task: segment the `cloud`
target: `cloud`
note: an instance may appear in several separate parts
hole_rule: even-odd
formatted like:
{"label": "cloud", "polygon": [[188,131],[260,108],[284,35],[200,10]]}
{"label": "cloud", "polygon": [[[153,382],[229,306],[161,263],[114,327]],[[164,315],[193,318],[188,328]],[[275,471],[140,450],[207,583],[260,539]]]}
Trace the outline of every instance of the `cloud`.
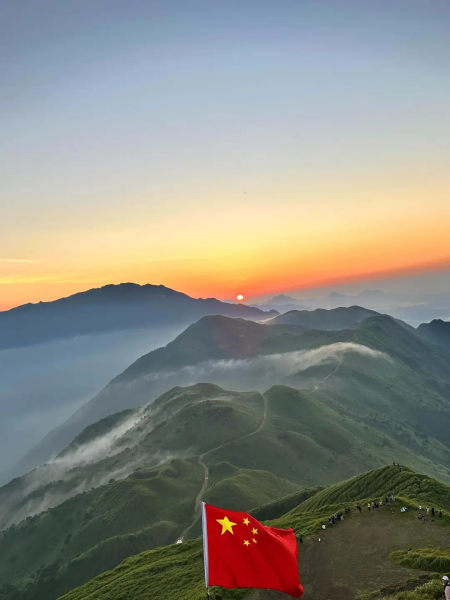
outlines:
{"label": "cloud", "polygon": [[[135,411],[131,416],[126,417],[111,430],[87,443],[60,454],[48,463],[24,476],[18,484],[0,489],[0,529],[31,515],[37,514],[77,494],[106,483],[112,478],[125,478],[137,468],[164,462],[174,456],[163,455],[151,456],[144,451],[129,455],[130,449],[136,446],[153,428],[158,417],[156,408],[154,420],[152,404]],[[251,359],[206,361],[194,366],[186,366],[178,370],[165,371],[146,375],[140,382],[157,382],[164,391],[176,385],[190,385],[201,381],[215,383],[231,390],[242,390],[265,389],[275,384],[285,382],[287,378],[300,373],[311,367],[324,364],[340,364],[346,354],[355,353],[370,360],[393,361],[388,355],[360,344],[343,342],[306,350],[257,356]],[[187,449],[180,457],[186,457],[189,453]],[[111,457],[117,457],[117,461],[110,461]]]}
{"label": "cloud", "polygon": [[[311,367],[342,360],[343,356],[348,353],[355,353],[367,358],[392,361],[388,355],[360,344],[349,342],[341,342],[319,347],[314,349],[258,356],[253,358],[236,360],[232,359],[207,361],[194,366],[187,366],[175,371],[164,371],[143,376],[146,381],[160,381],[166,379],[177,379],[177,385],[187,385],[201,381],[219,383],[231,376],[231,380],[228,385],[232,384],[233,389],[239,389],[243,387],[259,388],[279,382],[280,379],[294,375]],[[241,384],[236,387],[233,383]]]}
{"label": "cloud", "polygon": [[[29,516],[37,514],[75,495],[92,488],[105,484],[112,478],[122,478],[127,476],[145,460],[142,456],[113,468],[109,465],[104,470],[99,464],[104,459],[114,457],[125,449],[124,445],[116,445],[117,441],[134,427],[141,419],[144,408],[135,411],[132,416],[123,419],[117,426],[87,443],[76,447],[72,450],[60,455],[34,470],[18,480],[16,485],[9,484],[0,489],[0,511],[2,515],[0,519],[0,530]],[[135,445],[142,438],[137,434],[135,440],[128,438],[127,443],[128,447]],[[52,482],[72,482],[72,485],[64,483],[62,493],[58,484],[51,486]],[[89,472],[89,465],[96,464],[94,472]],[[146,463],[150,458],[146,456]]]}

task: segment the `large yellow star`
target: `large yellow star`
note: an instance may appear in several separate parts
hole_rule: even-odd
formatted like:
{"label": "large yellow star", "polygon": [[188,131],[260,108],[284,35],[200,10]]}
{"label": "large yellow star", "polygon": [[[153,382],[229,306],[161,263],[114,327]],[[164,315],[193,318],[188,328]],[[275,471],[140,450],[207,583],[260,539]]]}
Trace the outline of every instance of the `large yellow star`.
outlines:
{"label": "large yellow star", "polygon": [[249,523],[250,523],[248,518],[245,518],[244,521],[243,521],[245,525],[249,525]]}
{"label": "large yellow star", "polygon": [[254,535],[258,534],[258,531],[255,527],[253,530],[252,528],[252,532]]}
{"label": "large yellow star", "polygon": [[236,525],[238,525],[237,524],[230,521],[226,515],[223,519],[219,519],[215,520],[221,525],[222,525],[222,530],[221,535],[222,535],[227,531],[234,535],[232,527]]}

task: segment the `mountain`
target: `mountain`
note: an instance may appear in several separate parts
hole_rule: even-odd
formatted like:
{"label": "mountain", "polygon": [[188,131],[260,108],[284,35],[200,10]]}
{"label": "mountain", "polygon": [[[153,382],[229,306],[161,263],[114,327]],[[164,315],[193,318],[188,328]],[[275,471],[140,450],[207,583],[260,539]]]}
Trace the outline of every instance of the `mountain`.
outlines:
{"label": "mountain", "polygon": [[[316,310],[307,316],[322,327],[352,325],[344,329],[313,329],[301,324],[276,323],[281,317],[262,323],[222,316],[206,316],[193,324],[167,346],[145,355],[118,376],[79,413],[76,420],[68,422],[52,448],[53,460],[0,488],[0,600],[52,600],[119,563],[130,555],[166,544],[172,545],[121,566],[121,585],[132,585],[126,565],[138,565],[144,576],[151,561],[145,594],[158,598],[155,588],[161,573],[169,579],[164,591],[171,590],[171,569],[185,560],[197,566],[197,542],[185,541],[200,535],[199,500],[238,510],[254,510],[279,523],[291,524],[304,535],[313,533],[322,519],[340,503],[394,491],[448,508],[448,488],[428,478],[450,483],[450,449],[447,436],[450,425],[450,352],[421,338],[415,330],[389,317],[356,307],[329,312],[322,321]],[[82,589],[83,598],[108,598],[110,574]],[[337,481],[397,460],[410,467],[380,470],[335,488]],[[186,598],[196,599],[201,581],[196,575],[185,587]],[[367,528],[373,541],[376,532],[367,525],[353,533],[359,540]],[[390,533],[393,545],[399,544],[388,521],[379,529]],[[314,567],[313,554],[303,564],[308,574]],[[409,468],[416,468],[429,477],[415,475]],[[320,589],[317,597],[327,597],[328,590]],[[349,533],[348,547],[355,545]]]}
{"label": "mountain", "polygon": [[[115,394],[120,387],[143,398],[155,372],[161,378],[165,367],[170,373],[187,371],[189,377],[207,373],[235,381],[280,382],[262,393],[228,391],[212,383],[173,388],[149,404],[109,416],[83,430],[55,460],[0,489],[0,510],[3,526],[28,518],[2,533],[5,566],[0,579],[16,600],[51,598],[116,564],[134,551],[199,535],[198,500],[246,511],[288,492],[286,503],[291,509],[300,496],[307,507],[312,495],[305,488],[318,487],[395,460],[450,483],[450,453],[447,434],[450,423],[450,353],[419,338],[413,330],[382,314],[362,320],[355,328],[338,331],[309,330],[297,325],[266,325],[223,317],[206,317],[190,327],[169,346],[143,357],[114,381]],[[298,517],[303,530],[318,519],[316,507],[312,507],[315,517]],[[328,495],[318,507],[336,502]],[[51,539],[46,551],[38,541]],[[277,516],[284,503],[277,499]]]}
{"label": "mountain", "polygon": [[274,311],[281,314],[294,310],[310,310],[302,304],[295,302],[297,303],[292,303],[280,304],[276,303],[252,304],[251,306],[259,309],[265,311]]}
{"label": "mountain", "polygon": [[[429,378],[432,383],[416,383],[427,390],[432,385],[440,395],[447,398],[450,377],[448,366],[449,354],[417,337],[415,330],[389,317],[356,307],[331,311],[298,312],[289,316],[283,315],[264,323],[218,316],[205,317],[189,327],[171,343],[140,358],[121,374],[63,424],[51,432],[24,459],[16,468],[18,475],[46,461],[61,450],[85,427],[110,414],[149,403],[166,390],[177,385],[186,386],[198,381],[205,381],[236,390],[264,390],[276,383],[313,388],[333,371],[338,363],[345,365],[350,360],[368,361],[371,370],[380,361],[370,359],[367,353],[361,357],[361,344],[396,357],[400,361],[392,368],[383,363],[384,372],[396,371],[389,374],[395,384],[397,376],[406,380],[404,388],[416,397],[417,389],[411,390],[411,382],[419,377]],[[405,373],[396,373],[401,365],[407,365],[416,371]],[[299,320],[320,329],[314,330],[297,324]],[[278,322],[288,318],[296,324],[282,324]],[[426,402],[435,403],[425,391]],[[365,393],[373,393],[361,383]]]}
{"label": "mountain", "polygon": [[51,302],[41,302],[37,304],[27,304],[0,313],[0,349],[27,346],[53,340],[81,335],[91,335],[126,329],[139,329],[155,325],[184,323],[186,325],[205,315],[216,314],[253,319],[260,319],[268,316],[262,310],[240,304],[227,304],[213,298],[205,299],[196,299],[161,285],[141,285],[130,283],[117,285],[107,285],[101,288],[93,289]]}
{"label": "mountain", "polygon": [[311,329],[316,329],[329,331],[347,329],[353,329],[365,319],[376,315],[379,313],[357,306],[345,308],[336,308],[332,310],[318,309],[312,311],[306,310],[295,310],[272,318],[270,323],[285,325],[299,325]]}
{"label": "mountain", "polygon": [[[199,521],[194,518],[199,489],[204,489],[202,498],[212,504],[239,510],[248,510],[288,493],[307,487],[328,484],[366,468],[375,467],[394,458],[450,481],[446,471],[437,461],[445,459],[445,450],[436,439],[433,455],[426,446],[409,448],[385,433],[329,406],[330,396],[318,390],[307,392],[284,386],[274,386],[263,394],[230,392],[211,384],[200,384],[187,388],[174,388],[147,406],[110,416],[84,430],[52,462],[0,488],[1,527],[8,527],[0,538],[0,583],[13,587],[15,593],[24,588],[31,598],[51,600],[66,589],[80,584],[135,552],[173,542],[181,535],[188,538],[199,534]],[[42,545],[43,539],[52,541],[47,547]]]}
{"label": "mountain", "polygon": [[439,345],[448,350],[450,350],[450,322],[438,319],[433,321],[430,323],[422,323],[417,329],[418,335],[429,342]]}
{"label": "mountain", "polygon": [[266,304],[272,305],[281,304],[279,305],[292,304],[298,304],[298,300],[287,295],[283,294],[278,294],[272,298],[268,300],[267,300]]}
{"label": "mountain", "polygon": [[[287,498],[286,511],[279,517],[279,511],[283,504],[283,498],[251,512],[258,519],[262,509],[269,519],[268,524],[280,528],[293,527],[297,536],[303,535],[303,543],[299,545],[299,572],[306,596],[312,600],[335,598],[347,600],[363,597],[378,598],[401,592],[393,597],[399,600],[433,600],[442,596],[442,583],[436,581],[449,569],[448,539],[450,522],[450,487],[402,466],[379,468],[321,490],[313,490],[297,495],[297,504],[291,508],[292,496]],[[160,600],[168,600],[174,597],[181,600],[203,600],[205,595],[203,571],[202,540],[194,540],[185,544],[168,546],[145,552],[127,559],[117,568],[66,594],[61,600],[100,600],[156,598]],[[281,593],[264,590],[227,590],[220,588],[211,588],[211,600],[280,600],[286,597]],[[423,523],[417,519],[418,503],[443,509],[443,518]],[[397,497],[396,502],[368,512],[367,501],[389,497],[393,489]],[[342,510],[347,506],[351,506],[351,514],[332,527],[328,527],[328,516]],[[357,501],[364,507],[360,515],[355,507]],[[408,512],[400,514],[400,506],[408,506]],[[432,579],[431,583],[420,588],[421,583]],[[406,592],[418,585],[417,592]],[[377,557],[374,569],[374,553]]]}

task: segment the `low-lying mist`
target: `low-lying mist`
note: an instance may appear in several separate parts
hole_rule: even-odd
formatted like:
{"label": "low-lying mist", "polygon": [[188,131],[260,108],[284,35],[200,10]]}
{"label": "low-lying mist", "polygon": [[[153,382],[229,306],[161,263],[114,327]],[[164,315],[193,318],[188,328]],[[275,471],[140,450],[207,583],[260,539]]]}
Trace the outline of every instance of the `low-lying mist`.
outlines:
{"label": "low-lying mist", "polygon": [[[126,415],[103,433],[82,444],[73,444],[48,463],[32,471],[20,479],[0,489],[0,529],[25,517],[39,513],[77,494],[106,483],[112,478],[117,479],[126,477],[137,468],[168,460],[167,456],[139,453],[132,450],[155,426],[152,405],[136,409],[130,414]],[[287,379],[314,366],[326,364],[338,365],[346,354],[355,353],[369,360],[392,361],[388,355],[354,343],[335,343],[308,350],[258,356],[250,359],[208,361],[174,371],[159,372],[145,376],[145,381],[163,383],[166,390],[176,385],[190,385],[200,382],[214,383],[231,390],[245,391],[255,389],[264,390],[275,384],[286,383]]]}
{"label": "low-lying mist", "polygon": [[75,338],[23,348],[0,351],[0,472],[13,464],[50,431],[63,422],[107,384],[110,380],[142,355],[158,347],[164,346],[183,330],[182,326],[126,331],[94,336],[80,336]]}
{"label": "low-lying mist", "polygon": [[345,354],[352,352],[364,357],[372,359],[391,361],[390,357],[385,353],[374,350],[363,345],[350,342],[341,342],[319,347],[314,349],[267,355],[261,355],[248,359],[230,359],[206,361],[194,366],[187,366],[175,371],[164,371],[148,374],[143,377],[147,382],[156,382],[167,381],[167,389],[176,385],[191,385],[198,382],[214,383],[235,391],[264,390],[273,385],[284,383],[284,379],[314,366],[340,361]]}

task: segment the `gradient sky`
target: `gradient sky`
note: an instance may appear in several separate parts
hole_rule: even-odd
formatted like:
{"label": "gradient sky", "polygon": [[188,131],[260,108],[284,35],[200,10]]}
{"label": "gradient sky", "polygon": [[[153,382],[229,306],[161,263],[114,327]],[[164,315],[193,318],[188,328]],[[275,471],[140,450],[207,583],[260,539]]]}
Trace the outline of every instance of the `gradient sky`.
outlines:
{"label": "gradient sky", "polygon": [[0,14],[0,309],[31,301],[48,300],[94,286],[125,281],[161,283],[197,296],[235,297],[237,293],[253,296],[284,290],[306,288],[446,269],[450,267],[450,5],[449,0],[257,0],[166,0],[158,2],[150,0],[2,0]]}

